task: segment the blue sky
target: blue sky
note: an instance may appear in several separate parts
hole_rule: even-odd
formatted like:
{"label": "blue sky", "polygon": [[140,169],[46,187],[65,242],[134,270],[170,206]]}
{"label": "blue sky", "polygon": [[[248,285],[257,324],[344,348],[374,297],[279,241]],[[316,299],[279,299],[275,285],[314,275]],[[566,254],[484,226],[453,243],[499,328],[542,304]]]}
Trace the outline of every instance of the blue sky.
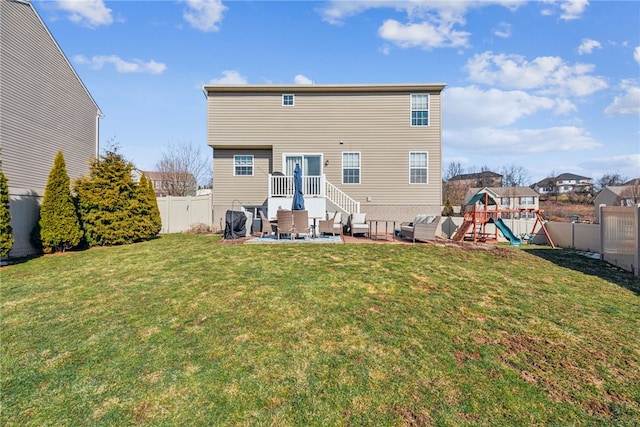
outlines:
{"label": "blue sky", "polygon": [[597,179],[605,173],[618,173],[629,178],[640,177],[640,2],[636,1],[387,1],[248,1],[184,0],[176,1],[34,0],[33,4],[103,112],[100,133],[101,147],[115,139],[126,157],[141,169],[151,170],[169,145],[192,144],[208,155],[211,151],[206,145],[206,104],[201,85],[211,83],[258,84],[447,83],[443,96],[443,166],[459,161],[468,172],[486,166],[498,173],[503,166],[516,165],[527,169],[531,184],[553,173],[571,172]]}

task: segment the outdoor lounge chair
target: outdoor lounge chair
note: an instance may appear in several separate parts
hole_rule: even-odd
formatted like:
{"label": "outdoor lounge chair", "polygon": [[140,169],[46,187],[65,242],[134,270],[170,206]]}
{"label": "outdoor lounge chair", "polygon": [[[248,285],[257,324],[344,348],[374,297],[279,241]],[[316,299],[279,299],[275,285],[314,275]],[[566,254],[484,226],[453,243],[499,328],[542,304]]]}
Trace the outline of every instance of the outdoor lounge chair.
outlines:
{"label": "outdoor lounge chair", "polygon": [[293,232],[297,235],[302,234],[306,234],[308,237],[311,233],[311,228],[309,224],[308,210],[293,210]]}
{"label": "outdoor lounge chair", "polygon": [[370,230],[369,223],[366,222],[366,213],[354,213],[350,215],[348,223],[348,227],[351,235],[358,234],[369,234]]}
{"label": "outdoor lounge chair", "polygon": [[320,220],[318,223],[318,231],[320,234],[324,233],[331,234],[335,236],[336,234],[341,235],[342,233],[342,222],[341,224],[342,213],[338,211],[335,211],[332,216],[331,213],[328,213],[328,219],[324,220]]}
{"label": "outdoor lounge chair", "polygon": [[260,236],[263,237],[267,234],[271,234],[274,232],[273,228],[273,224],[267,219],[262,211],[263,210],[259,210],[259,214],[261,218],[261,223],[262,227]]}
{"label": "outdoor lounge chair", "polygon": [[290,239],[293,239],[294,228],[293,225],[293,216],[292,211],[284,210],[278,210],[277,213],[277,238],[280,239],[281,234],[288,234],[290,237]]}
{"label": "outdoor lounge chair", "polygon": [[401,232],[402,236],[411,239],[415,243],[416,240],[425,242],[428,241],[434,241],[436,232],[440,221],[441,216],[427,215],[417,215],[413,222],[405,222],[401,224]]}

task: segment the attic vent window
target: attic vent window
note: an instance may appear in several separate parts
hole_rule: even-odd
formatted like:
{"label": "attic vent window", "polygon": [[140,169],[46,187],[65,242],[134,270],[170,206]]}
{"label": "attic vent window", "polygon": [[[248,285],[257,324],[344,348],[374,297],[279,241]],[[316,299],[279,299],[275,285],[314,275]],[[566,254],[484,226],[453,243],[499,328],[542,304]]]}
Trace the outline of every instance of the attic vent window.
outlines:
{"label": "attic vent window", "polygon": [[294,95],[292,94],[283,94],[282,97],[282,106],[294,106]]}

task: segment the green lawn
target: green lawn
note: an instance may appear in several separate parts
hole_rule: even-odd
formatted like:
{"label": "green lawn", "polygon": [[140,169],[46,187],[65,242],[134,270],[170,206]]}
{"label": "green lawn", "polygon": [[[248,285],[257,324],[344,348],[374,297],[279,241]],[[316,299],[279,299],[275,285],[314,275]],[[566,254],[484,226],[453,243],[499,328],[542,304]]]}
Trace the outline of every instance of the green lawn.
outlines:
{"label": "green lawn", "polygon": [[273,425],[328,426],[339,425],[617,425],[639,425],[640,415],[640,281],[628,273],[565,250],[532,247],[473,250],[432,245],[335,244],[255,245],[224,244],[218,236],[170,235],[146,243],[41,257],[1,269],[0,425]]}

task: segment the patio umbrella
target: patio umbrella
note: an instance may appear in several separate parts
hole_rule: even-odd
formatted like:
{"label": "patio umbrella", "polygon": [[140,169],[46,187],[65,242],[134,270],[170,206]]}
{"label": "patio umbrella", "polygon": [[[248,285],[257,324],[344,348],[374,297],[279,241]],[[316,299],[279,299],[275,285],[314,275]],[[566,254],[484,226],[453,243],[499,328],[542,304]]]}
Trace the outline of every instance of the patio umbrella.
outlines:
{"label": "patio umbrella", "polygon": [[302,183],[302,172],[299,164],[296,164],[294,171],[294,193],[293,197],[292,210],[305,210],[304,200],[302,188],[303,184]]}

